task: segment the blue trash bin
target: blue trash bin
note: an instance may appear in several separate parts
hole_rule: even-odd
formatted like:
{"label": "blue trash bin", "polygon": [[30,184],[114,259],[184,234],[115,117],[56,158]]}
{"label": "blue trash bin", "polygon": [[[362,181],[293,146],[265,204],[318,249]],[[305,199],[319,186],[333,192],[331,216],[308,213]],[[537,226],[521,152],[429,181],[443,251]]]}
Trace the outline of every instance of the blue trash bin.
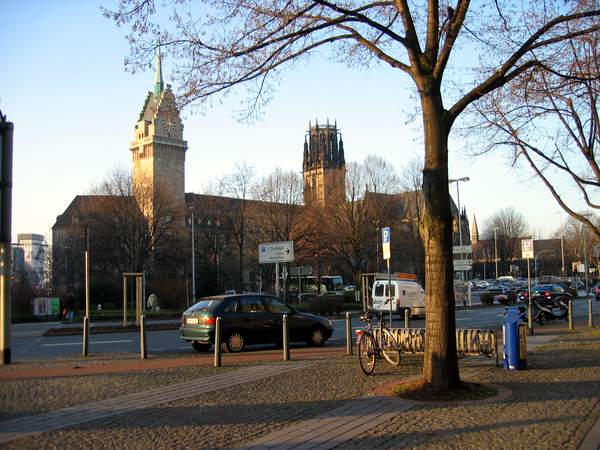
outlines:
{"label": "blue trash bin", "polygon": [[521,315],[518,307],[507,307],[506,310],[503,325],[504,359],[504,368],[510,370],[522,370],[526,369],[527,363],[526,332],[525,324],[522,324]]}

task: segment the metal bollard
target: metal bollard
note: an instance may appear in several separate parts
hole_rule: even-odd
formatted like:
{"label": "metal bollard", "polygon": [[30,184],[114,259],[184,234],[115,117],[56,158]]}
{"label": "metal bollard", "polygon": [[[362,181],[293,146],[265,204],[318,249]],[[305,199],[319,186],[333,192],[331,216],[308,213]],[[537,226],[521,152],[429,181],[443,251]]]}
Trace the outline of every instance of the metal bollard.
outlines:
{"label": "metal bollard", "polygon": [[289,348],[289,344],[288,340],[289,336],[288,329],[288,315],[284,313],[283,318],[283,361],[289,361],[290,357]]}
{"label": "metal bollard", "polygon": [[592,299],[590,298],[588,298],[588,327],[591,328],[593,327],[593,314]]}
{"label": "metal bollard", "polygon": [[404,327],[405,329],[409,329],[410,328],[410,324],[411,308],[406,308],[404,311]]}
{"label": "metal bollard", "polygon": [[572,300],[569,300],[568,305],[568,328],[569,330],[573,330],[574,329],[573,320],[573,313]]}
{"label": "metal bollard", "polygon": [[221,317],[217,317],[215,323],[214,354],[214,358],[213,367],[218,368],[216,367],[221,367]]}
{"label": "metal bollard", "polygon": [[89,320],[87,316],[85,316],[83,320],[83,348],[82,355],[86,358],[89,354]]}
{"label": "metal bollard", "polygon": [[141,315],[140,318],[140,356],[143,360],[147,359],[147,348],[146,341],[145,320],[146,320],[145,315]]}
{"label": "metal bollard", "polygon": [[534,334],[533,322],[532,311],[533,311],[531,298],[530,300],[529,298],[528,306],[528,310],[527,314],[528,318],[528,333],[530,336]]}
{"label": "metal bollard", "polygon": [[350,357],[353,353],[352,344],[351,323],[351,319],[350,314],[348,311],[346,314],[346,355]]}

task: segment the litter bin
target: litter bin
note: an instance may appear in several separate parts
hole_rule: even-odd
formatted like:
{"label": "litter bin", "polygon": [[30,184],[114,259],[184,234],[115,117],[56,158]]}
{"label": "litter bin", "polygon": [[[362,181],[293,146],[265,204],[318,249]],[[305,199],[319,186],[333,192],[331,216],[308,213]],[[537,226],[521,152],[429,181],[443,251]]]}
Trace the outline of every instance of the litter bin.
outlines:
{"label": "litter bin", "polygon": [[527,368],[527,351],[526,340],[527,332],[526,325],[522,323],[520,311],[517,307],[507,307],[506,309],[503,327],[504,357],[504,368],[510,370],[523,370]]}

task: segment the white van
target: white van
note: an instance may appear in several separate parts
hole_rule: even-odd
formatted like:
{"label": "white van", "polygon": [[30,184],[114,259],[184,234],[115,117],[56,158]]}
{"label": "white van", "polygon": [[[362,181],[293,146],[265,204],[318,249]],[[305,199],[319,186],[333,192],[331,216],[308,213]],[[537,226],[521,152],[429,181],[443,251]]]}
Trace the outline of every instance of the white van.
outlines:
{"label": "white van", "polygon": [[[396,314],[404,315],[404,310],[410,307],[410,316],[425,316],[425,292],[418,282],[402,280],[391,280],[392,311]],[[388,280],[381,280],[375,280],[372,289],[372,299],[373,309],[390,312],[390,303],[386,303],[386,299],[390,296],[388,290]]]}

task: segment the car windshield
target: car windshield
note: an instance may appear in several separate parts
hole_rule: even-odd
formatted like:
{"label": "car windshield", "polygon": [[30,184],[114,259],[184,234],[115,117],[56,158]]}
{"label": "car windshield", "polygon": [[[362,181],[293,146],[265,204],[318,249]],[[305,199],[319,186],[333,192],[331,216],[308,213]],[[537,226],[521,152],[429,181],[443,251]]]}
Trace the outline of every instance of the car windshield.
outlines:
{"label": "car windshield", "polygon": [[185,313],[198,312],[212,312],[221,304],[223,299],[219,298],[215,299],[203,299],[188,309]]}

